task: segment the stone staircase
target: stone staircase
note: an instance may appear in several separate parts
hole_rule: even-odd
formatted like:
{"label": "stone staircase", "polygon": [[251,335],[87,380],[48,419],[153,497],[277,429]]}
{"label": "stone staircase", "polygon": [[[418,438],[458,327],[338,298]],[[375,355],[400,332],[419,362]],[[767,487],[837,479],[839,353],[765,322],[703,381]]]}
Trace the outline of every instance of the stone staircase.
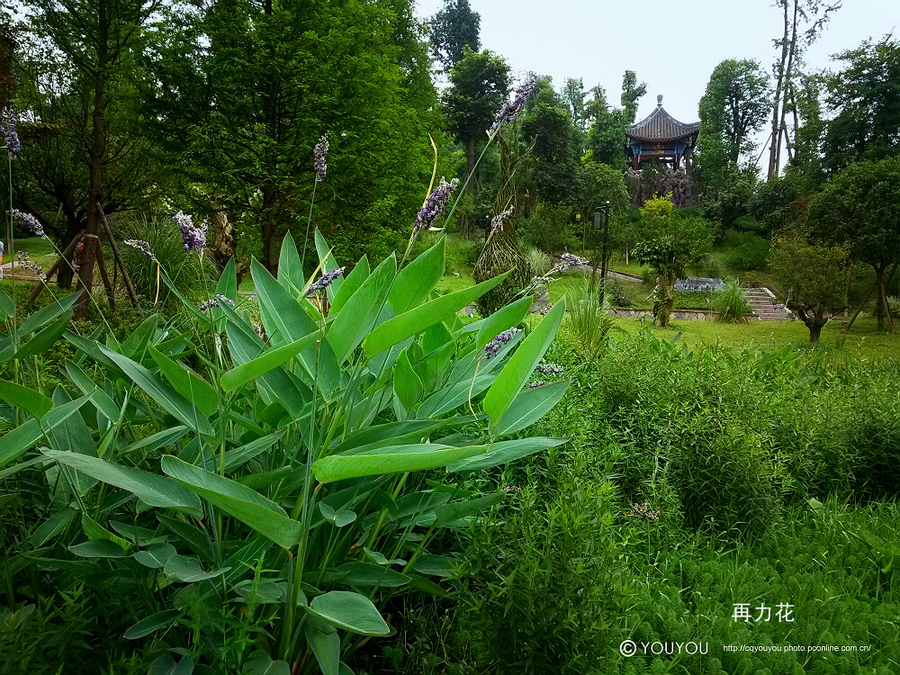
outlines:
{"label": "stone staircase", "polygon": [[792,316],[781,303],[777,303],[775,296],[768,288],[746,288],[744,291],[747,303],[752,307],[754,316],[752,317],[762,321],[780,321],[791,318]]}

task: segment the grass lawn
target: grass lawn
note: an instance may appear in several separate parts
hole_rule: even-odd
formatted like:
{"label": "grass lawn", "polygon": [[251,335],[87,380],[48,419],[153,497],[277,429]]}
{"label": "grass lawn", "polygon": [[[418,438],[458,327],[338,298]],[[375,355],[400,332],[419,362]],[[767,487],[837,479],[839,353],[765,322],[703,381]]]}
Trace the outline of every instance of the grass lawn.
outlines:
{"label": "grass lawn", "polygon": [[[58,255],[53,244],[49,239],[38,237],[32,237],[28,238],[15,240],[15,249],[27,252],[30,259],[38,262],[46,267],[52,264]],[[4,254],[4,264],[12,260],[8,246]]]}

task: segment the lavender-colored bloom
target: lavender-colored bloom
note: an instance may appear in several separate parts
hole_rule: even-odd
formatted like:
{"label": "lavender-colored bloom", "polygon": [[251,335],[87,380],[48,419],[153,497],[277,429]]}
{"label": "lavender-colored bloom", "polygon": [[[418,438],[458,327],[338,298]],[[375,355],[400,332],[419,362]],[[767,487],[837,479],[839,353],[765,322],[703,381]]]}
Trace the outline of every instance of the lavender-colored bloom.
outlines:
{"label": "lavender-colored bloom", "polygon": [[314,166],[316,174],[316,183],[325,180],[327,169],[326,159],[329,149],[329,144],[327,134],[324,134],[314,148],[313,152],[314,160]]}
{"label": "lavender-colored bloom", "polygon": [[497,355],[503,345],[511,340],[516,334],[520,332],[520,329],[516,328],[512,328],[502,332],[496,336],[486,345],[485,350],[484,359],[490,359]]}
{"label": "lavender-colored bloom", "polygon": [[489,136],[493,137],[503,124],[514,121],[517,116],[524,108],[527,102],[537,89],[538,82],[536,74],[524,82],[516,89],[511,98],[504,102],[500,109],[495,114],[494,123],[488,132]]}
{"label": "lavender-colored bloom", "polygon": [[144,255],[154,261],[156,261],[155,255],[153,253],[148,242],[141,240],[127,239],[122,243],[138,250]]}
{"label": "lavender-colored bloom", "polygon": [[418,212],[414,222],[414,230],[417,232],[431,227],[436,219],[442,212],[459,183],[459,180],[455,178],[448,184],[443,176],[439,184],[428,197],[424,205]]}
{"label": "lavender-colored bloom", "polygon": [[236,303],[229,298],[221,294],[216,294],[214,297],[201,304],[198,309],[202,312],[206,312],[213,307],[219,306],[220,302],[226,303],[233,307]]}
{"label": "lavender-colored bloom", "polygon": [[542,316],[546,316],[552,308],[553,307],[553,303],[549,303],[538,313]]}
{"label": "lavender-colored bloom", "polygon": [[29,213],[26,213],[16,209],[12,209],[9,214],[14,218],[20,219],[25,225],[31,234],[38,237],[44,237],[46,236],[42,226],[35,216]]}
{"label": "lavender-colored bloom", "polygon": [[547,384],[546,381],[540,380],[538,381],[532,382],[532,383],[528,385],[527,389],[535,389],[535,388],[543,386]]}
{"label": "lavender-colored bloom", "polygon": [[18,263],[18,267],[24,270],[29,270],[33,272],[45,283],[47,282],[47,276],[44,272],[42,267],[39,263],[30,260],[29,254],[27,251],[19,250],[16,253]]}
{"label": "lavender-colored bloom", "polygon": [[497,215],[491,220],[490,227],[490,232],[502,231],[504,225],[511,217],[514,208],[512,205],[508,210],[504,211]]}
{"label": "lavender-colored bloom", "polygon": [[555,364],[538,364],[535,368],[535,372],[547,374],[562,374],[566,370],[562,367]]}
{"label": "lavender-colored bloom", "polygon": [[181,211],[172,216],[173,223],[174,221],[179,229],[183,240],[185,252],[190,252],[206,245],[206,240],[208,225],[204,222],[199,226],[194,226],[192,216]]}
{"label": "lavender-colored bloom", "polygon": [[326,273],[310,285],[306,293],[307,297],[318,291],[323,290],[330,286],[337,278],[343,274],[345,267],[341,267]]}
{"label": "lavender-colored bloom", "polygon": [[21,145],[18,137],[16,125],[16,114],[13,108],[6,106],[0,114],[0,134],[5,139],[8,152],[10,156],[18,156],[21,151]]}

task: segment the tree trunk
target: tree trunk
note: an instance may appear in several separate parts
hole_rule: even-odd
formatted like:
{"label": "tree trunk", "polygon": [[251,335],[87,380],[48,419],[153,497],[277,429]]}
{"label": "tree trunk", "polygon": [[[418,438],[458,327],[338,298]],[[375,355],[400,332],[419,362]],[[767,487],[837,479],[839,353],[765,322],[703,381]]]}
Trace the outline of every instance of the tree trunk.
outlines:
{"label": "tree trunk", "polygon": [[94,101],[92,115],[92,143],[89,149],[89,194],[85,232],[82,242],[84,245],[80,256],[79,281],[82,293],[76,306],[76,319],[88,319],[90,308],[90,296],[93,285],[94,268],[97,255],[101,222],[100,208],[102,197],[103,158],[105,153],[106,135],[104,115],[106,103],[105,90],[106,78],[103,74],[107,60],[105,40],[101,39],[98,60],[101,66],[94,82]]}
{"label": "tree trunk", "polygon": [[777,73],[775,94],[773,100],[772,127],[770,153],[767,176],[767,181],[771,181],[778,175],[778,150],[781,136],[780,129],[782,92],[784,85],[785,70],[788,58],[788,39],[789,35],[788,0],[780,0],[783,7],[783,24],[782,51]]}
{"label": "tree trunk", "polygon": [[810,343],[818,343],[820,339],[821,331],[823,326],[818,323],[818,322],[814,320],[806,324],[809,330],[810,334]]}

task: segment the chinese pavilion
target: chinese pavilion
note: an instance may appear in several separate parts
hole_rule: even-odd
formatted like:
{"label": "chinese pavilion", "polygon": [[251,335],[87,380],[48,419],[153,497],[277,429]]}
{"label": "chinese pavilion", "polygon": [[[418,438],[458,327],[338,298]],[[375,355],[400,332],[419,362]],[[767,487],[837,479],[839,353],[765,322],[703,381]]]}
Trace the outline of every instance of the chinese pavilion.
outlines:
{"label": "chinese pavilion", "polygon": [[688,159],[696,143],[699,127],[699,122],[688,124],[677,121],[662,108],[662,95],[657,95],[658,104],[656,109],[645,119],[626,128],[626,137],[627,141],[626,154],[633,168],[638,171],[644,162],[650,162],[669,165],[675,170],[679,169],[682,158]]}

